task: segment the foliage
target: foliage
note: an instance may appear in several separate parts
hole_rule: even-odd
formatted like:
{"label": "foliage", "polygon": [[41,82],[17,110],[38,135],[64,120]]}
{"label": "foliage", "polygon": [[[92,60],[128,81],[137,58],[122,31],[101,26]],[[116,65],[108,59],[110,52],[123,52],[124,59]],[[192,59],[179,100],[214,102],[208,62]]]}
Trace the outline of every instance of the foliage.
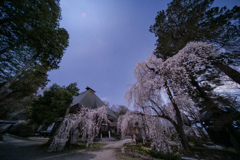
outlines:
{"label": "foliage", "polygon": [[[186,115],[195,121],[200,121],[200,108],[198,108],[198,103],[201,103],[201,99],[195,100],[194,97],[198,97],[199,93],[198,87],[210,84],[205,82],[196,87],[193,82],[192,76],[196,75],[198,72],[202,72],[206,74],[213,73],[217,69],[207,62],[209,57],[214,58],[218,53],[216,49],[211,45],[200,42],[193,42],[188,44],[174,56],[165,61],[160,58],[156,58],[153,54],[144,62],[139,62],[136,66],[134,75],[138,81],[134,84],[133,84],[131,89],[125,94],[129,102],[133,101],[136,108],[144,109],[149,108],[153,110],[157,116],[165,119],[171,123],[174,127],[179,136],[181,143],[186,150],[189,146],[183,129],[184,120],[182,116]],[[207,81],[202,73],[203,77],[198,78]],[[211,82],[215,82],[213,78]],[[215,78],[219,78],[219,76]]]}
{"label": "foliage", "polygon": [[[201,41],[210,43],[216,46],[220,49],[224,48],[228,51],[227,53],[223,52],[213,59],[208,56],[209,63],[219,70],[225,74],[235,82],[240,84],[240,74],[237,70],[230,67],[229,65],[235,65],[235,66],[240,64],[239,58],[240,54],[239,49],[240,35],[239,28],[240,20],[239,22],[240,7],[236,6],[231,10],[230,10],[225,7],[220,8],[218,7],[211,7],[214,0],[174,0],[168,4],[168,8],[159,12],[158,13],[155,24],[150,27],[150,31],[155,34],[156,37],[158,37],[156,45],[156,49],[154,53],[157,57],[160,57],[164,60],[174,55],[188,43],[192,41]],[[214,77],[215,73],[212,77],[209,73],[209,78]]]}
{"label": "foliage", "polygon": [[136,133],[137,131],[135,130],[138,130],[140,136],[141,136],[146,139],[146,135],[147,133],[145,132],[146,128],[145,129],[146,125],[145,126],[146,121],[144,115],[138,112],[136,112],[128,111],[125,115],[121,115],[118,120],[117,126],[118,130],[121,134],[122,138],[123,139],[125,135],[132,134],[130,135],[134,135],[138,134]]}
{"label": "foliage", "polygon": [[158,152],[154,150],[151,150],[148,145],[144,145],[140,144],[132,145],[130,143],[126,143],[124,144],[125,150],[128,154],[129,152],[132,153],[137,153],[143,155],[149,155],[155,158],[157,158],[167,160],[179,160],[182,158],[178,155],[172,154],[173,153],[168,153]]}
{"label": "foliage", "polygon": [[134,141],[138,140],[142,140],[144,145],[145,144],[147,140],[151,142],[151,148],[155,150],[165,152],[163,153],[168,153],[172,152],[171,146],[168,142],[168,140],[167,136],[171,137],[173,133],[171,128],[168,123],[163,119],[158,117],[152,116],[154,115],[147,113],[149,114],[138,112],[129,111],[124,115],[120,116],[117,124],[118,130],[121,134],[121,135],[123,139],[125,135],[131,135],[137,139],[133,138]]}
{"label": "foliage", "polygon": [[152,149],[147,145],[144,145],[140,143],[136,144],[137,145],[130,143],[125,143],[124,146],[126,152],[134,153],[138,153],[143,155],[147,155],[145,154],[150,150]]}
{"label": "foliage", "polygon": [[[134,102],[135,107],[143,110],[150,109],[155,112],[154,116],[163,118],[171,123],[177,133],[182,145],[185,150],[189,150],[190,147],[185,134],[186,128],[183,124],[187,124],[186,119],[191,118],[193,122],[202,122],[200,113],[201,109],[210,110],[216,110],[220,111],[230,107],[236,109],[237,105],[233,101],[233,99],[218,95],[214,91],[214,89],[224,84],[224,79],[221,77],[229,77],[233,81],[240,84],[240,73],[228,65],[234,64],[235,66],[239,65],[239,40],[240,35],[239,30],[239,20],[240,7],[235,6],[231,11],[224,7],[220,9],[217,7],[211,7],[214,0],[173,0],[168,6],[167,10],[158,12],[156,19],[156,23],[150,27],[150,31],[154,33],[157,38],[156,49],[150,57],[144,62],[140,61],[136,66],[134,73],[137,81],[126,94],[127,101]],[[202,41],[212,43],[219,48],[223,47],[229,51],[229,53],[220,53],[217,48],[207,43],[194,42],[189,41]],[[201,127],[197,130],[201,133]],[[234,119],[230,117],[230,122]]]}
{"label": "foliage", "polygon": [[155,158],[157,158],[167,160],[179,160],[182,158],[178,155],[172,154],[160,152],[157,152],[153,150],[149,150],[151,151],[148,151],[148,154]]}
{"label": "foliage", "polygon": [[[12,56],[16,57],[15,60],[21,62],[25,62],[31,58],[38,58],[37,60],[41,61],[41,63],[48,63],[51,69],[59,67],[57,66],[64,50],[68,44],[68,37],[67,33],[63,28],[59,28],[59,21],[61,18],[60,12],[61,12],[59,0],[52,0],[46,1],[42,0],[38,1],[16,0],[12,1],[7,0],[0,2],[1,18],[1,48],[0,52],[3,58],[7,58],[7,61]],[[22,57],[18,57],[22,54]],[[23,65],[20,62],[19,65]]]}
{"label": "foliage", "polygon": [[236,6],[231,10],[226,8],[226,6],[221,8],[217,7],[211,7],[214,1],[215,0],[174,0],[168,4],[168,9],[160,11],[155,19],[155,24],[150,27],[150,31],[155,34],[157,38],[156,49],[155,55],[164,59],[164,60],[178,53],[178,51],[184,47],[188,42],[193,41],[200,41],[209,42],[225,48],[231,51],[239,51],[240,34],[239,29],[239,19],[240,7]]}
{"label": "foliage", "polygon": [[[168,4],[168,8],[159,12],[155,20],[155,24],[150,27],[150,31],[158,38],[156,44],[156,49],[154,53],[157,57],[161,57],[164,61],[173,56],[179,54],[179,50],[181,49],[191,41],[201,41],[210,43],[216,47],[220,51],[208,52],[205,54],[199,55],[197,49],[196,51],[192,50],[203,61],[198,65],[198,69],[193,65],[197,64],[191,60],[191,58],[186,57],[185,64],[178,65],[185,67],[193,89],[187,91],[189,95],[195,103],[203,109],[202,112],[213,115],[208,118],[199,119],[196,121],[201,121],[203,120],[209,124],[213,124],[215,129],[222,128],[232,125],[232,121],[239,120],[239,114],[238,110],[239,102],[239,94],[235,95],[228,93],[215,93],[216,89],[222,86],[226,87],[226,83],[232,83],[231,87],[240,84],[240,74],[237,68],[239,67],[240,47],[239,49],[240,37],[239,27],[240,21],[239,17],[240,11],[240,7],[236,6],[231,9],[227,9],[227,7],[212,7],[214,0],[174,0]],[[216,53],[213,55],[210,53]],[[227,117],[223,119],[222,117]]]}
{"label": "foliage", "polygon": [[123,115],[127,113],[128,110],[129,112],[129,110],[126,106],[122,105],[112,105],[112,107],[110,109],[114,111],[117,116]]}
{"label": "foliage", "polygon": [[188,157],[192,157],[200,159],[216,159],[217,156],[218,158],[219,159],[234,159],[235,160],[239,159],[240,153],[235,150],[228,148],[220,149],[222,150],[217,149],[209,148],[203,146],[199,146],[197,147],[193,147],[192,152],[193,153],[184,153],[184,155]]}
{"label": "foliage", "polygon": [[49,125],[56,121],[60,118],[64,117],[65,114],[67,109],[70,105],[72,103],[72,99],[73,95],[77,95],[79,90],[76,83],[71,83],[70,85],[66,87],[64,86],[62,87],[56,84],[53,84],[48,90],[43,93],[43,95],[39,95],[37,99],[33,102],[32,107],[28,110],[30,110],[30,116],[33,122],[37,123],[38,124],[42,124]]}
{"label": "foliage", "polygon": [[110,102],[104,100],[103,103],[104,101],[105,107],[106,105],[109,109],[110,107]]}
{"label": "foliage", "polygon": [[33,94],[32,96],[28,96],[23,98],[19,98],[21,97],[14,99],[13,97],[8,99],[9,100],[5,101],[5,105],[1,107],[0,108],[0,115],[1,119],[7,119],[11,117],[12,116],[8,113],[13,113],[13,112],[26,110],[26,108],[30,107],[32,103],[32,101],[36,98]]}
{"label": "foliage", "polygon": [[52,141],[49,147],[49,151],[62,151],[68,141],[71,144],[76,144],[78,141],[80,136],[82,141],[87,141],[86,147],[91,146],[92,146],[93,140],[99,133],[100,128],[103,122],[104,123],[108,123],[107,114],[107,108],[108,107],[104,106],[94,109],[89,109],[82,106],[78,106],[77,113],[69,113],[65,115],[64,119]]}
{"label": "foliage", "polygon": [[118,116],[126,114],[127,111],[129,110],[126,106],[122,105],[112,105],[111,107],[110,102],[106,101],[103,101],[106,106],[110,109]]}
{"label": "foliage", "polygon": [[36,127],[33,125],[31,125],[27,123],[22,122],[24,123],[22,123],[12,126],[8,132],[11,134],[12,134],[22,137],[26,137],[33,136],[35,132]]}
{"label": "foliage", "polygon": [[34,93],[36,93],[39,87],[44,87],[47,83],[47,72],[53,69],[57,69],[65,50],[68,45],[68,32],[63,28],[59,28],[59,22],[61,18],[61,12],[59,0],[51,0],[47,1],[43,0],[36,1],[20,0],[5,0],[0,2],[0,56],[0,63],[1,67],[0,72],[0,108],[6,110],[10,106],[12,101],[19,101],[19,99],[30,96]]}

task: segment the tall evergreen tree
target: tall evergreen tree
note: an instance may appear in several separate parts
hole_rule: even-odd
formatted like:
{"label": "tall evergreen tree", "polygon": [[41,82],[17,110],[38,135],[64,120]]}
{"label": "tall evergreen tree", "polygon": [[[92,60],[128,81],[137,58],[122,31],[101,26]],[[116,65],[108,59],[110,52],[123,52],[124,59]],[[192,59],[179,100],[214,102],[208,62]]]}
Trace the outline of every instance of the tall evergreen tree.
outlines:
{"label": "tall evergreen tree", "polygon": [[[199,72],[193,72],[193,70],[187,70],[191,73],[190,76],[191,82],[198,94],[194,96],[189,91],[189,95],[206,111],[210,111],[208,113],[215,115],[222,115],[216,118],[212,116],[208,120],[212,121],[215,128],[220,126],[221,123],[221,128],[225,127],[226,125],[231,126],[233,121],[237,119],[235,115],[239,115],[236,103],[229,97],[220,95],[217,95],[214,89],[224,83],[223,78],[226,75],[240,85],[240,73],[231,67],[229,66],[239,66],[240,62],[239,58],[240,56],[240,50],[239,46],[240,42],[240,7],[236,6],[231,9],[227,9],[227,7],[212,7],[214,0],[174,0],[168,4],[168,8],[159,12],[158,13],[155,24],[150,27],[150,32],[154,33],[157,38],[155,55],[160,58],[166,60],[178,53],[178,51],[191,41],[202,41],[210,43],[217,47],[218,49],[223,48],[227,51],[214,56],[206,54],[202,57],[207,61],[204,65],[198,68]],[[193,65],[190,59],[187,64],[189,66]],[[194,51],[197,55],[200,52],[196,50]],[[228,118],[221,119],[223,116]]]}
{"label": "tall evergreen tree", "polygon": [[72,97],[78,95],[79,90],[76,83],[71,83],[70,85],[66,87],[64,86],[62,87],[56,84],[54,84],[48,89],[50,90],[45,91],[43,95],[39,95],[38,97],[33,103],[29,113],[30,113],[31,118],[35,123],[49,125],[65,115],[67,108],[71,106],[70,105],[72,102]]}
{"label": "tall evergreen tree", "polygon": [[[65,50],[68,45],[68,39],[69,37],[67,31],[63,28],[59,28],[59,22],[61,19],[61,10],[59,0],[41,0],[37,1],[29,0],[5,0],[0,2],[0,80],[0,109],[5,108],[5,110],[10,99],[14,100],[28,96],[36,92],[39,87],[45,87],[47,80],[47,72],[53,69],[57,69]],[[18,94],[18,98],[14,96]]]}
{"label": "tall evergreen tree", "polygon": [[[155,19],[156,20],[155,24],[150,27],[150,32],[154,33],[157,38],[156,49],[155,55],[162,58],[166,60],[168,58],[173,56],[189,42],[192,41],[201,41],[211,43],[221,48],[225,48],[230,52],[234,51],[239,55],[240,47],[239,49],[240,39],[240,7],[236,6],[230,10],[225,7],[220,8],[218,7],[211,7],[214,1],[215,0],[174,0],[168,4],[168,9],[160,11]],[[227,75],[234,81],[240,85],[240,73],[217,59],[208,59],[215,67],[219,69]]]}

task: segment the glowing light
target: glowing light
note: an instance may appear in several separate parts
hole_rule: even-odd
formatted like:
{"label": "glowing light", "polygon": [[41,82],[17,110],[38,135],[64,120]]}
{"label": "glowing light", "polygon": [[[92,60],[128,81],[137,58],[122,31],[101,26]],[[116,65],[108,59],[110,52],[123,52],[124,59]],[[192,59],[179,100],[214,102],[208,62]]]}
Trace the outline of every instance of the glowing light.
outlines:
{"label": "glowing light", "polygon": [[86,13],[82,13],[82,17],[85,18],[87,18],[87,14]]}

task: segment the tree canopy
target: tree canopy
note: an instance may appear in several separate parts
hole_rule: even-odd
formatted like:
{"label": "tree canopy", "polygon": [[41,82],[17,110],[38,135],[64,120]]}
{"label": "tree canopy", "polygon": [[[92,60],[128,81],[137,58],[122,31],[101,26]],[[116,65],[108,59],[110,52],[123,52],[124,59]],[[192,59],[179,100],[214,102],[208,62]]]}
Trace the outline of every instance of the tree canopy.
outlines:
{"label": "tree canopy", "polygon": [[58,64],[63,52],[68,44],[68,35],[65,29],[59,27],[59,22],[61,18],[61,11],[60,7],[59,0],[51,0],[47,1],[43,0],[36,1],[20,0],[5,0],[0,2],[0,9],[1,13],[0,17],[1,39],[1,48],[0,52],[3,58],[5,58],[6,54],[12,54],[17,57],[17,54],[23,54],[27,57],[21,57],[27,59],[31,58],[40,60],[40,61],[48,64],[52,68],[57,68]]}
{"label": "tree canopy", "polygon": [[[239,60],[240,52],[239,44],[240,40],[240,18],[240,7],[236,6],[231,9],[215,7],[211,7],[215,0],[173,0],[168,5],[168,9],[158,12],[155,24],[150,27],[150,32],[154,33],[157,38],[156,49],[145,61],[138,62],[135,68],[134,75],[137,81],[132,85],[130,90],[125,94],[129,102],[134,102],[134,107],[142,110],[142,115],[147,110],[153,111],[152,116],[167,120],[173,127],[182,146],[186,150],[190,150],[191,146],[189,145],[187,135],[191,135],[187,130],[193,126],[197,129],[199,134],[192,132],[196,135],[201,135],[201,139],[206,139],[207,135],[203,132],[203,126],[207,130],[210,128],[225,130],[235,138],[236,142],[239,137],[236,133],[233,124],[239,121],[239,101],[236,103],[236,98],[230,95],[217,93],[215,89],[226,84],[225,78],[230,79],[233,84],[240,84],[240,73],[235,69],[231,65],[239,66],[240,62]],[[163,145],[165,142],[152,139],[156,144]],[[126,123],[125,120],[120,121],[125,125],[130,125],[134,127],[130,122]],[[165,151],[163,147],[158,149]],[[129,119],[130,116],[124,118]]]}
{"label": "tree canopy", "polygon": [[118,116],[123,115],[127,113],[128,110],[129,112],[129,110],[126,106],[122,105],[111,105],[113,106],[109,108],[114,111],[114,113]]}
{"label": "tree canopy", "polygon": [[80,105],[76,107],[78,108],[76,112],[70,112],[66,114],[62,122],[53,138],[49,147],[48,151],[62,151],[67,143],[68,142],[71,144],[77,144],[81,137],[82,142],[83,141],[87,141],[87,147],[92,145],[93,141],[96,136],[98,136],[102,123],[109,123],[107,116],[107,107],[105,106],[100,107],[93,109],[89,109]]}
{"label": "tree canopy", "polygon": [[231,51],[239,51],[240,35],[240,7],[236,6],[229,10],[226,6],[221,8],[217,7],[211,7],[214,1],[215,0],[174,0],[168,4],[168,8],[159,12],[155,19],[155,24],[150,27],[150,32],[154,33],[157,38],[155,55],[164,59],[166,59],[178,53],[178,51],[184,47],[188,42],[193,41],[201,41],[211,43],[216,45],[220,47],[223,47]]}
{"label": "tree canopy", "polygon": [[165,153],[172,153],[173,151],[168,141],[167,135],[168,136],[174,136],[172,135],[176,133],[171,131],[171,127],[167,122],[167,120],[154,116],[149,109],[144,110],[144,112],[131,111],[127,111],[126,114],[120,116],[118,120],[117,126],[118,130],[122,137],[123,138],[127,135],[134,135],[134,141],[141,140],[142,140],[144,145],[147,141],[151,143],[151,148]]}
{"label": "tree canopy", "polygon": [[[155,112],[155,116],[163,118],[168,121],[174,126],[175,130],[178,134],[179,138],[184,149],[189,150],[190,147],[187,140],[185,130],[186,125],[190,125],[185,120],[186,114],[195,124],[201,122],[202,118],[201,110],[207,109],[218,111],[222,109],[238,107],[232,103],[225,103],[222,98],[211,90],[221,81],[221,75],[218,70],[209,62],[209,58],[214,59],[214,57],[218,55],[218,52],[214,46],[201,42],[192,42],[187,45],[175,55],[165,60],[161,58],[156,58],[156,56],[152,54],[145,62],[140,61],[136,66],[134,73],[137,81],[125,95],[129,102],[134,101],[134,107],[142,109],[150,109]],[[235,116],[231,116],[228,122],[231,122],[239,119]],[[212,75],[210,79],[208,79],[208,75]],[[229,97],[228,102],[231,101]]]}
{"label": "tree canopy", "polygon": [[49,125],[54,122],[60,118],[64,117],[65,114],[67,109],[70,105],[72,103],[72,99],[74,95],[78,95],[78,93],[79,89],[77,88],[76,83],[72,83],[66,87],[64,86],[62,87],[56,84],[53,84],[48,90],[43,93],[43,95],[39,95],[37,99],[33,102],[32,106],[30,109],[30,116],[33,122],[34,122],[38,124],[42,124]]}
{"label": "tree canopy", "polygon": [[[231,100],[230,96],[226,97],[218,96],[214,93],[214,89],[226,83],[226,79],[230,79],[240,85],[240,73],[232,66],[239,66],[240,62],[239,58],[240,56],[240,50],[239,46],[240,42],[240,34],[239,30],[240,24],[240,6],[235,6],[231,9],[229,9],[225,6],[221,8],[217,7],[212,7],[214,0],[174,0],[168,4],[168,8],[159,12],[155,19],[155,24],[150,27],[150,31],[157,37],[156,49],[154,53],[157,57],[161,57],[164,61],[175,55],[185,46],[191,41],[200,41],[207,42],[215,46],[220,51],[214,56],[205,54],[201,55],[201,58],[205,59],[205,63],[200,67],[201,69],[197,72],[190,74],[191,83],[193,84],[198,92],[198,96],[193,100],[198,100],[203,99],[202,106],[209,105],[208,109],[212,108],[211,110],[216,109],[225,104],[229,104]],[[188,57],[189,60],[188,65],[192,65],[192,63]],[[222,47],[226,50],[221,52]],[[214,101],[218,101],[217,105]],[[194,51],[198,54],[196,50]]]}
{"label": "tree canopy", "polygon": [[67,31],[63,28],[59,28],[59,22],[61,19],[61,10],[59,0],[47,0],[49,1],[41,0],[37,1],[21,0],[5,0],[0,2],[0,66],[1,64],[0,73],[0,94],[1,108],[6,108],[10,101],[16,100],[36,93],[39,87],[44,87],[47,83],[47,72],[53,69],[57,69],[65,50],[68,45],[68,39],[69,37]]}

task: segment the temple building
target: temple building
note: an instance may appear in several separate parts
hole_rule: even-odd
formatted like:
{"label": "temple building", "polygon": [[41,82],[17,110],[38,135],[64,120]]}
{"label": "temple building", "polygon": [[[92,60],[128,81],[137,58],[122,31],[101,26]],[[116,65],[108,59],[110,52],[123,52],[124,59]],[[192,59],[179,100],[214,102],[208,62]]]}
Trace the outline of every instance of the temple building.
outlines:
{"label": "temple building", "polygon": [[[82,106],[91,109],[95,109],[99,107],[105,106],[105,103],[96,95],[94,90],[89,87],[87,87],[86,90],[78,95],[73,97],[73,101],[70,107],[70,112],[79,106]],[[118,117],[117,116],[112,110],[108,108],[108,113],[107,111],[108,120],[111,122],[108,124],[103,124],[100,131],[100,134],[102,134],[102,136],[106,136],[110,137],[116,134],[117,128],[117,121]]]}

